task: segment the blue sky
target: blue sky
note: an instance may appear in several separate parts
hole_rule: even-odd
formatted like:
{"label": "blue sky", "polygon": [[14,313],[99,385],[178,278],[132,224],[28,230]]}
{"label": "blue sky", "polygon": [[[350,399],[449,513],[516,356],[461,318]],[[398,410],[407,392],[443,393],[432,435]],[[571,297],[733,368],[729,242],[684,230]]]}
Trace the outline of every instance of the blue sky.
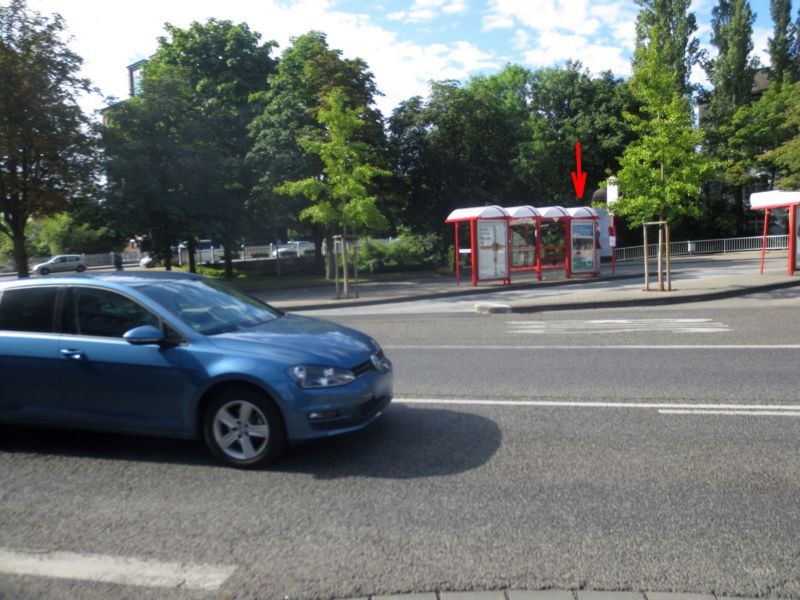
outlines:
{"label": "blue sky", "polygon": [[[126,66],[153,53],[166,21],[181,27],[213,17],[247,23],[265,39],[279,42],[278,54],[293,38],[313,29],[327,33],[330,47],[341,49],[345,57],[359,57],[368,62],[383,95],[378,104],[387,117],[399,102],[414,95],[426,95],[430,80],[453,79],[465,82],[471,75],[495,73],[511,62],[531,69],[562,64],[569,59],[580,60],[593,74],[607,69],[622,77],[629,76],[637,7],[632,0],[377,0],[371,1],[341,0],[147,0],[132,2],[110,2],[106,0],[28,0],[29,7],[44,14],[61,13],[73,38],[71,45],[85,60],[84,74],[107,96],[123,98],[127,95]],[[766,44],[772,30],[768,0],[750,0],[757,19],[754,29],[754,53],[767,63]],[[694,0],[692,7],[697,18],[701,43],[708,47],[711,13],[718,0]],[[100,95],[83,103],[89,110],[105,105]],[[699,70],[694,75],[695,81],[704,82],[704,75]]]}

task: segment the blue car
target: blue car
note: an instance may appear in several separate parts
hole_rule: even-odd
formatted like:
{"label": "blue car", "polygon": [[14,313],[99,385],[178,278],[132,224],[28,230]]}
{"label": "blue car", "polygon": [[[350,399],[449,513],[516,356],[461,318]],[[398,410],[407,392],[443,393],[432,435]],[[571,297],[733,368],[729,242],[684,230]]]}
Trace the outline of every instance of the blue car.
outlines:
{"label": "blue car", "polygon": [[71,275],[54,278],[18,280],[0,284],[0,424],[44,425],[185,438],[203,438],[213,454],[228,465],[243,468],[265,465],[277,458],[289,443],[346,433],[363,428],[380,415],[392,399],[392,366],[377,343],[364,333],[329,322],[285,313],[217,281],[189,274],[164,272],[117,272],[109,274]]}

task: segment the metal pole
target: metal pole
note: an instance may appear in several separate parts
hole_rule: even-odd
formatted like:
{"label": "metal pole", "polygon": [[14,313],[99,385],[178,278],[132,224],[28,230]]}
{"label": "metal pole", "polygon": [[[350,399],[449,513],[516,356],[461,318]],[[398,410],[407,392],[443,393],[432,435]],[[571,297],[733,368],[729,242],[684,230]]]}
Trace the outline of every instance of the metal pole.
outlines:
{"label": "metal pole", "polygon": [[767,236],[769,217],[769,208],[765,208],[764,224],[762,242],[761,262],[760,269],[760,274],[763,275],[764,271],[765,253],[767,241]]}
{"label": "metal pole", "polygon": [[643,224],[643,233],[644,255],[644,267],[645,287],[645,291],[649,291],[649,279],[648,256],[648,241],[647,226]]}
{"label": "metal pole", "polygon": [[658,228],[658,237],[657,260],[658,288],[662,293],[664,291],[663,268],[662,262],[663,258],[663,240],[664,238],[663,225],[659,223]]}
{"label": "metal pole", "polygon": [[668,291],[671,291],[671,263],[670,256],[671,258],[670,238],[669,225],[665,223],[666,245],[666,269],[667,287]]}

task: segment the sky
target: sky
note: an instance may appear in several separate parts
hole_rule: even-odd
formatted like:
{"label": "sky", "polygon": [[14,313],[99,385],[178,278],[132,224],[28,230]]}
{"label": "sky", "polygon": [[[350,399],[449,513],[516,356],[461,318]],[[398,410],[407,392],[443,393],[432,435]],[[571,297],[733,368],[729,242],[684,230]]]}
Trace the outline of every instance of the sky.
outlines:
{"label": "sky", "polygon": [[[84,59],[83,73],[102,93],[83,102],[84,110],[98,109],[109,103],[108,98],[124,99],[128,96],[127,66],[154,53],[165,23],[187,28],[192,22],[214,18],[246,23],[265,40],[278,42],[278,56],[295,38],[313,29],[326,33],[330,48],[341,50],[345,58],[361,58],[367,62],[383,95],[376,103],[387,118],[399,103],[415,95],[428,96],[430,81],[447,80],[467,81],[471,76],[495,74],[508,64],[517,64],[532,69],[562,65],[568,60],[579,60],[593,75],[609,69],[620,78],[631,75],[630,62],[635,40],[635,21],[638,9],[633,0],[169,0],[139,0],[132,2],[101,0],[27,0],[28,7],[45,15],[60,13],[72,38],[69,46]],[[773,32],[768,0],[749,0],[756,17],[753,38],[755,55],[767,65],[766,43]],[[693,0],[692,9],[698,21],[697,35],[704,47],[709,48],[711,13],[718,0]],[[692,80],[704,84],[705,76],[698,68]]]}

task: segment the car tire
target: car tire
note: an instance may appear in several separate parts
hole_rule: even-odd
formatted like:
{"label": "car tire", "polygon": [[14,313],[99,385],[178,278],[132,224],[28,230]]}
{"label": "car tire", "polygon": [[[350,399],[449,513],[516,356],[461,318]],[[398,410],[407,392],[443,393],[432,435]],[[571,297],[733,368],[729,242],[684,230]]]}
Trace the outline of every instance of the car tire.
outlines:
{"label": "car tire", "polygon": [[266,465],[277,459],[286,447],[286,435],[282,418],[275,404],[264,395],[254,390],[245,388],[229,388],[216,395],[208,404],[204,416],[203,430],[205,441],[211,452],[225,464],[238,468],[254,468]]}
{"label": "car tire", "polygon": [[84,272],[86,269],[87,268],[83,265],[79,265],[76,269],[77,272],[80,273]]}
{"label": "car tire", "polygon": [[42,268],[39,270],[39,274],[43,276],[45,276],[49,274],[50,272],[51,271],[47,268]]}

